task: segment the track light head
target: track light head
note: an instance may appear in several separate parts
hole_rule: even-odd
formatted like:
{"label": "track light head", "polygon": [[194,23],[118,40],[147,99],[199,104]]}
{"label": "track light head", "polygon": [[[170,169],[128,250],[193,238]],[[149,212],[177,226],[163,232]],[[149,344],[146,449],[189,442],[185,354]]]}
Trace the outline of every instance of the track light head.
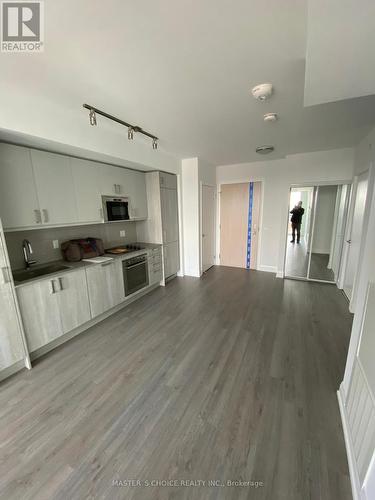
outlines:
{"label": "track light head", "polygon": [[96,114],[94,110],[92,109],[90,109],[89,113],[89,117],[90,125],[92,126],[96,126],[97,124]]}
{"label": "track light head", "polygon": [[128,138],[129,140],[133,140],[134,138],[134,128],[132,127],[128,127]]}
{"label": "track light head", "polygon": [[158,146],[158,140],[155,138],[154,137],[152,144],[152,148],[155,150],[157,150]]}

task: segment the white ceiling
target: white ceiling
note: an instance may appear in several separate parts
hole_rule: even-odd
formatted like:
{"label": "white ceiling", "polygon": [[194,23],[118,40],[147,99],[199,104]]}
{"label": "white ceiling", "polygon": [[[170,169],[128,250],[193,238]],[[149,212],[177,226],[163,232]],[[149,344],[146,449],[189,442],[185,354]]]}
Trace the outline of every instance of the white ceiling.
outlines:
{"label": "white ceiling", "polygon": [[306,76],[304,101],[305,105],[313,105],[375,94],[375,73],[374,58],[375,36],[374,22],[375,18],[375,0],[369,0],[322,0],[309,0],[308,11],[308,30],[306,64]]}
{"label": "white ceiling", "polygon": [[[77,147],[87,147],[88,134],[96,138],[96,149],[100,149],[100,132],[112,132],[120,142],[127,133],[118,125],[104,125],[102,118],[94,134],[90,128],[82,104],[86,102],[150,131],[161,138],[161,149],[181,158],[199,156],[214,164],[227,164],[263,159],[254,153],[256,145],[273,144],[276,152],[266,158],[279,158],[288,154],[337,148],[357,144],[375,122],[375,96],[304,108],[306,32],[306,2],[302,0],[266,0],[259,2],[244,0],[158,0],[139,2],[127,0],[63,0],[49,0],[45,6],[45,52],[41,54],[1,54],[0,105],[0,127],[67,143],[71,142]],[[269,102],[261,103],[251,98],[249,91],[254,85],[266,81],[273,82],[276,92]],[[279,113],[278,123],[264,124],[261,115],[270,111]],[[58,119],[51,115],[51,109],[58,108]]]}

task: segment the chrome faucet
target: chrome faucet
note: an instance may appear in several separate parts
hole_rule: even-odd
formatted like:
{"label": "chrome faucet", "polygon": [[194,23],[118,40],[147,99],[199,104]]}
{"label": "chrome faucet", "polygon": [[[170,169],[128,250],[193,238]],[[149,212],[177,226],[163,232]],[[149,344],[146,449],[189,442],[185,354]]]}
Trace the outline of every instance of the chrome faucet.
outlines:
{"label": "chrome faucet", "polygon": [[30,243],[27,239],[24,239],[23,242],[23,248],[24,258],[26,266],[27,269],[37,262],[36,260],[32,260],[31,257],[31,256],[33,253],[32,247]]}

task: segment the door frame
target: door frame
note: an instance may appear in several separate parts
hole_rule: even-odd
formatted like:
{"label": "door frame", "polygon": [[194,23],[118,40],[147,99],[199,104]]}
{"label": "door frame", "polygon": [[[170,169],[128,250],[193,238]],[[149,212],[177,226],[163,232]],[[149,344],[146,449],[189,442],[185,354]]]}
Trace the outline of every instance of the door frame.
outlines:
{"label": "door frame", "polygon": [[264,195],[264,186],[265,182],[264,178],[259,178],[256,177],[248,179],[231,180],[217,184],[217,197],[216,220],[217,221],[216,228],[216,264],[221,265],[220,255],[221,233],[220,208],[221,209],[220,203],[221,185],[240,184],[247,184],[259,182],[261,183],[261,195],[259,217],[258,241],[256,270],[261,270],[262,267],[260,263],[261,250],[262,246],[262,239],[263,227],[262,223],[263,219]]}
{"label": "door frame", "polygon": [[[342,258],[345,259],[340,268],[340,281],[341,289],[343,290],[345,281],[345,277],[350,247],[348,241],[350,238],[352,232],[355,206],[356,201],[358,180],[360,176],[367,175],[367,190],[362,228],[359,255],[358,262],[361,262],[363,255],[367,233],[369,214],[374,186],[375,169],[372,160],[369,164],[367,169],[355,175],[351,192],[349,206],[347,224],[346,224],[344,241],[345,247]],[[351,298],[349,300],[349,311],[354,314],[356,303],[360,275],[359,277],[358,268],[354,276]],[[345,297],[347,298],[346,294],[343,292]]]}
{"label": "door frame", "polygon": [[217,221],[218,217],[217,208],[217,202],[218,194],[216,185],[207,183],[200,181],[199,192],[199,265],[200,275],[204,274],[203,273],[203,238],[202,234],[203,222],[203,186],[213,188],[214,192],[214,232],[213,236],[214,246],[214,266],[217,262],[217,246],[216,242],[217,232]]}
{"label": "door frame", "polygon": [[[349,185],[352,189],[353,180],[341,180],[337,181],[323,181],[307,182],[295,184],[291,184],[288,190],[286,226],[284,232],[284,242],[283,263],[282,278],[286,278],[285,272],[286,268],[286,262],[288,243],[288,224],[290,212],[289,210],[291,190],[305,187],[309,187],[318,188],[321,186],[330,186]],[[320,282],[320,283],[335,284],[338,286],[340,275],[337,282],[316,279],[305,277],[297,277],[287,276],[287,279],[291,279],[303,281]],[[313,224],[311,230],[313,236],[315,217],[315,200],[313,203]],[[348,222],[349,213],[348,212],[345,224],[345,236]],[[342,267],[340,262],[340,274],[342,271]],[[309,268],[310,266],[311,255],[309,261]]]}

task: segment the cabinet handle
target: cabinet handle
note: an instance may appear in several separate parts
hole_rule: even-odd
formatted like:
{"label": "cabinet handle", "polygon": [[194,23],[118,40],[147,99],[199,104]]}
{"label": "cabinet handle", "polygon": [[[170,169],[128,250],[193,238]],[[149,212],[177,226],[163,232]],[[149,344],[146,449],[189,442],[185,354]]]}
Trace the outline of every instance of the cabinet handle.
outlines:
{"label": "cabinet handle", "polygon": [[34,210],[35,220],[37,224],[38,224],[42,222],[41,215],[41,214],[40,210],[36,209]]}
{"label": "cabinet handle", "polygon": [[42,209],[44,220],[45,223],[49,222],[49,218],[48,211],[47,209]]}
{"label": "cabinet handle", "polygon": [[11,281],[10,278],[9,269],[7,267],[3,267],[1,270],[2,272],[3,284],[6,284],[10,282]]}
{"label": "cabinet handle", "polygon": [[55,280],[51,280],[50,282],[51,294],[55,294],[56,293],[55,284]]}
{"label": "cabinet handle", "polygon": [[64,290],[63,282],[63,278],[61,277],[58,278],[60,290]]}

